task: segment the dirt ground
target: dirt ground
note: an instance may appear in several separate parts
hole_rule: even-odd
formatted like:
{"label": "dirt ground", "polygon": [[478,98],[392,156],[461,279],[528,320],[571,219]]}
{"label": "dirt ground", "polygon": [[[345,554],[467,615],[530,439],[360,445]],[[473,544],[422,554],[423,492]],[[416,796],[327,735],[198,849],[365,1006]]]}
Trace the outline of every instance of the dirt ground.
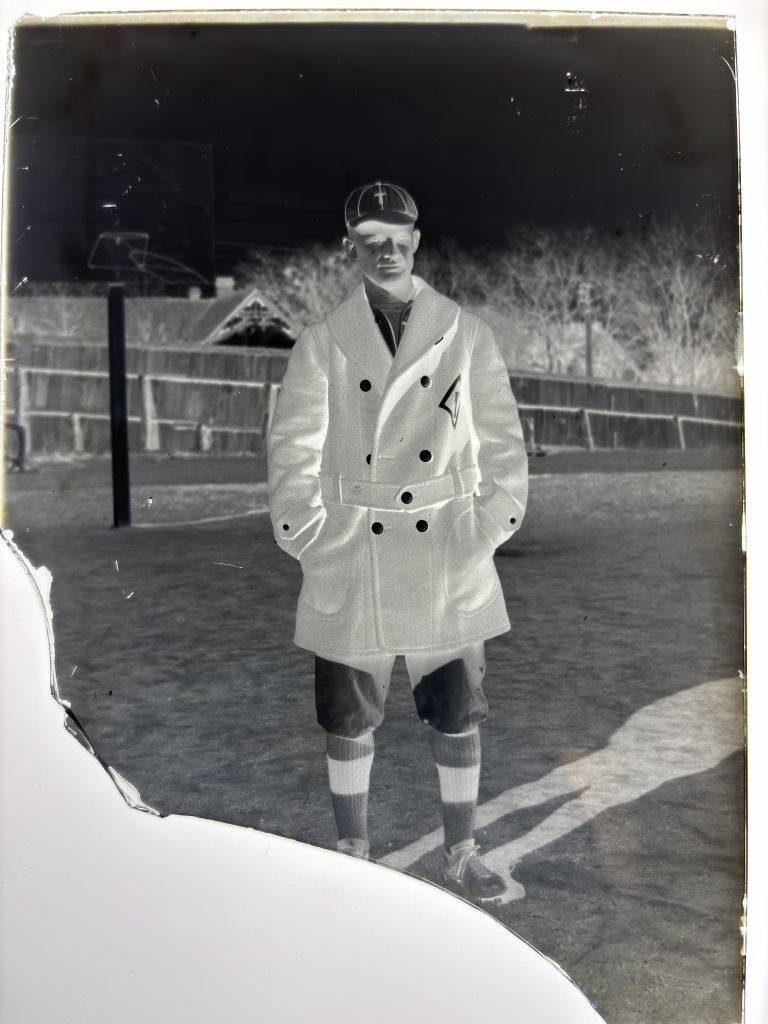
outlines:
{"label": "dirt ground", "polygon": [[[493,715],[483,728],[482,804],[489,818],[477,833],[484,850],[508,852],[526,896],[491,912],[564,968],[611,1024],[734,1024],[740,1013],[739,911],[742,888],[742,755],[738,746],[741,710],[738,670],[742,667],[740,478],[733,453],[653,453],[566,454],[532,460],[531,500],[523,529],[496,556],[514,629],[488,643],[487,691]],[[255,460],[154,460],[134,463],[136,530],[112,530],[107,462],[43,464],[33,473],[9,477],[6,524],[31,562],[51,568],[58,680],[98,750],[157,810],[215,818],[331,846],[335,837],[325,774],[323,737],[314,720],[311,655],[291,645],[300,568],[275,547],[264,508],[263,473]],[[415,715],[404,666],[396,663],[386,719],[378,734],[371,795],[371,833],[374,857],[396,856],[441,824],[436,777],[425,730]],[[439,858],[428,842],[407,868],[431,880],[439,879]]]}

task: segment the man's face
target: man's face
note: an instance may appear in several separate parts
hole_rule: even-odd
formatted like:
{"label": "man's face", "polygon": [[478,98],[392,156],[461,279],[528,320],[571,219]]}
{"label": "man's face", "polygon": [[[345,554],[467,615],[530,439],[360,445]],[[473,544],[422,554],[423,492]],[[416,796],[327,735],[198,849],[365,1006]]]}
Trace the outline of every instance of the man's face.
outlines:
{"label": "man's face", "polygon": [[349,230],[349,236],[343,240],[346,251],[357,260],[364,275],[383,288],[389,288],[405,278],[409,278],[414,264],[414,258],[420,239],[420,232],[410,224],[401,224],[385,221],[367,220]]}

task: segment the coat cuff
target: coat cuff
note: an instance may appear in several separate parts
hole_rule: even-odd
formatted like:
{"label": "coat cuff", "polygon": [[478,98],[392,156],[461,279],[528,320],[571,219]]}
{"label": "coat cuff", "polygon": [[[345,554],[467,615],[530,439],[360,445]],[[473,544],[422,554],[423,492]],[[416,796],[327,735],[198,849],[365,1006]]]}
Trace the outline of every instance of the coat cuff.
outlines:
{"label": "coat cuff", "polygon": [[491,540],[495,548],[499,546],[520,528],[525,510],[523,504],[498,486],[489,496],[475,498],[475,504],[479,512],[479,520],[481,527]]}
{"label": "coat cuff", "polygon": [[327,513],[322,505],[301,510],[288,510],[273,517],[273,527],[275,539],[279,547],[293,557],[299,559],[301,555],[317,536]]}

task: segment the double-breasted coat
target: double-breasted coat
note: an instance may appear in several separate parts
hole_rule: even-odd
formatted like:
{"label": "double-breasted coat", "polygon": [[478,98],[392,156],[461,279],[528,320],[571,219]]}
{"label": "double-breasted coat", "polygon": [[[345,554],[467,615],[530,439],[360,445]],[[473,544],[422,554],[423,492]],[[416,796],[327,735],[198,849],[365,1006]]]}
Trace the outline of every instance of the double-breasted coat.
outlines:
{"label": "double-breasted coat", "polygon": [[450,650],[506,632],[511,626],[493,558],[494,549],[520,527],[527,501],[528,470],[525,444],[508,374],[488,325],[415,277],[417,292],[395,357],[390,353],[375,322],[362,282],[326,319],[303,330],[291,352],[268,434],[268,483],[270,514],[277,544],[301,563],[303,579],[297,610],[294,643],[329,659],[360,654]]}

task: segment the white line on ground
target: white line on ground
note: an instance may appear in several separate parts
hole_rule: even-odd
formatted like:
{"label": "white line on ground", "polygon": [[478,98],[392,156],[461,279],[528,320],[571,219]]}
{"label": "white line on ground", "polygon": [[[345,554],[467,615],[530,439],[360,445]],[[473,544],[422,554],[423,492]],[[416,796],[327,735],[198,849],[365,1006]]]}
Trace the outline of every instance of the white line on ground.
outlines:
{"label": "white line on ground", "polygon": [[247,491],[251,490],[257,492],[266,491],[267,487],[266,482],[241,483],[227,482],[219,483],[183,484],[167,484],[159,483],[154,485],[144,484],[137,485],[137,489],[147,490],[151,488],[166,490],[200,492],[198,491],[228,490]]}
{"label": "white line on ground", "polygon": [[[267,481],[255,481],[250,483],[238,482],[225,482],[181,484],[159,482],[151,483],[139,483],[132,485],[132,492],[144,492],[161,490],[198,492],[203,492],[227,490],[261,493],[267,490]],[[17,476],[13,490],[13,495],[27,495],[40,493],[37,488],[24,487],[24,481],[19,481]],[[81,487],[90,494],[111,493],[113,488],[109,485],[98,485],[90,487],[86,484]]]}
{"label": "white line on ground", "polygon": [[194,526],[226,521],[234,519],[257,515],[266,514],[269,509],[265,507],[234,513],[197,519],[174,522],[140,523],[134,523],[132,528],[143,529],[172,528]]}
{"label": "white line on ground", "polygon": [[[478,807],[476,825],[479,830],[518,810],[537,806],[571,793],[576,795],[528,832],[484,854],[485,863],[505,877],[520,860],[594,819],[597,815],[609,808],[636,800],[669,781],[711,769],[744,746],[741,706],[743,681],[736,677],[707,682],[675,693],[636,711],[615,731],[604,748],[551,771],[541,779],[509,789]],[[381,863],[402,869],[409,867],[443,843],[443,829],[438,829],[383,857]],[[524,888],[514,880],[503,903],[524,896]]]}

